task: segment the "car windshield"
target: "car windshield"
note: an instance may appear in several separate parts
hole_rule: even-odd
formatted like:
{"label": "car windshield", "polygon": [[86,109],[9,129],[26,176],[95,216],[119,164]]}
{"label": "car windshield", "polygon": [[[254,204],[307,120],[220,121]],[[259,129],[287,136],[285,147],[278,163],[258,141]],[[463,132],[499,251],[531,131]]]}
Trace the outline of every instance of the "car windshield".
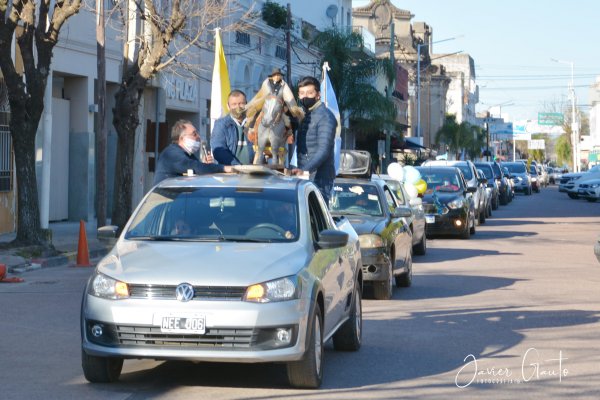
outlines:
{"label": "car windshield", "polygon": [[377,188],[374,184],[346,183],[334,182],[333,196],[330,205],[331,212],[335,214],[358,215],[383,216],[383,211]]}
{"label": "car windshield", "polygon": [[494,171],[495,177],[499,179],[501,176],[501,171],[499,165],[497,163],[493,163],[492,166],[492,167]]}
{"label": "car windshield", "polygon": [[459,175],[450,171],[445,171],[433,170],[426,168],[418,168],[421,174],[421,177],[427,184],[426,194],[430,194],[435,191],[442,192],[458,192],[463,190],[461,187]]}
{"label": "car windshield", "polygon": [[193,188],[157,188],[148,196],[135,215],[125,235],[126,239],[134,240],[195,241],[246,241],[269,242],[286,242],[298,240],[299,232],[297,199],[295,191],[270,189],[216,188],[207,187]]}
{"label": "car windshield", "polygon": [[486,179],[490,180],[494,179],[494,175],[492,169],[492,167],[488,164],[475,164],[478,169],[482,170],[486,178]]}
{"label": "car windshield", "polygon": [[507,163],[507,164],[502,165],[508,169],[510,173],[526,173],[526,167],[524,163]]}
{"label": "car windshield", "polygon": [[530,174],[533,175],[538,175],[538,172],[535,166],[533,165],[531,165],[530,168]]}
{"label": "car windshield", "polygon": [[469,165],[459,164],[454,165],[454,167],[456,167],[460,169],[464,176],[467,181],[471,180],[473,176],[473,174],[471,168],[470,169]]}

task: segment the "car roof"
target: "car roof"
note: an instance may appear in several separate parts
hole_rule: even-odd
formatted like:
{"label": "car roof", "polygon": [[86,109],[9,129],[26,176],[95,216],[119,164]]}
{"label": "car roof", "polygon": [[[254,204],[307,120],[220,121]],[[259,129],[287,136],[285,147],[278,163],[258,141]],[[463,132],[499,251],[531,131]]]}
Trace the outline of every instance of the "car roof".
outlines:
{"label": "car roof", "polygon": [[423,163],[423,166],[436,165],[444,166],[463,165],[467,165],[473,161],[467,160],[428,160]]}
{"label": "car roof", "polygon": [[422,165],[415,168],[421,170],[425,169],[436,172],[447,172],[451,171],[457,173],[462,174],[462,173],[459,168],[453,166],[447,165]]}
{"label": "car roof", "polygon": [[285,175],[265,167],[245,170],[237,169],[239,173],[223,173],[189,176],[185,176],[165,179],[156,186],[158,188],[182,188],[205,187],[233,187],[261,189],[279,189],[296,190],[297,187],[304,185],[311,184],[309,180],[302,179]]}

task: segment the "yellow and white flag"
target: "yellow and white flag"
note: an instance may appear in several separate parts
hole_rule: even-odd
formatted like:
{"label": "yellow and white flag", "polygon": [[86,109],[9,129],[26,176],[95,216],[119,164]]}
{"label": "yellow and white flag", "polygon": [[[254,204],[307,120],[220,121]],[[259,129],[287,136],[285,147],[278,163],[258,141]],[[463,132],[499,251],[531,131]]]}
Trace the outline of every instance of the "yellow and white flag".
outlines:
{"label": "yellow and white flag", "polygon": [[211,107],[210,111],[211,125],[211,132],[216,120],[227,113],[227,97],[231,91],[228,70],[220,34],[220,28],[217,28],[215,34],[215,58],[212,78],[211,95]]}

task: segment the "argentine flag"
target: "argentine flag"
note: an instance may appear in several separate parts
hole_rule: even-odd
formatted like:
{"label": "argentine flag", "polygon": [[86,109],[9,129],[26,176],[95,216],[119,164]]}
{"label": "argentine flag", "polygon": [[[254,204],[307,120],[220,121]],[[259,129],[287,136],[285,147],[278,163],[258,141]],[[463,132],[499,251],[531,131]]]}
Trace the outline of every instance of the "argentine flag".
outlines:
{"label": "argentine flag", "polygon": [[334,144],[334,163],[336,174],[339,172],[341,147],[341,118],[337,99],[327,72],[330,68],[327,61],[323,65],[323,76],[320,89],[321,95],[321,100],[325,105],[334,115],[337,121],[337,125]]}

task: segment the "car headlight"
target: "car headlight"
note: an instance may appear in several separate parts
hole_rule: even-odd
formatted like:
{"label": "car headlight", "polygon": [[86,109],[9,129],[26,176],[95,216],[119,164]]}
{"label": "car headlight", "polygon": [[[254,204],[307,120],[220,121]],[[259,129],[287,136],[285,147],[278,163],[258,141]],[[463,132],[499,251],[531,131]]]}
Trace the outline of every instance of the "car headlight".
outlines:
{"label": "car headlight", "polygon": [[360,247],[363,248],[372,248],[383,247],[384,245],[382,238],[378,235],[370,234],[366,234],[364,235],[360,235],[359,238]]}
{"label": "car headlight", "polygon": [[285,277],[282,278],[262,283],[252,285],[247,288],[243,300],[245,301],[263,303],[283,301],[297,299],[300,294],[300,285],[298,279],[295,277]]}
{"label": "car headlight", "polygon": [[127,283],[113,279],[101,273],[97,273],[89,287],[88,293],[94,296],[109,299],[123,299],[129,297],[129,289]]}
{"label": "car headlight", "polygon": [[590,188],[596,188],[600,186],[600,183],[592,183],[594,184],[590,184]]}
{"label": "car headlight", "polygon": [[459,198],[457,198],[447,203],[447,207],[451,209],[457,209],[462,208],[464,204],[464,200]]}
{"label": "car headlight", "polygon": [[531,179],[532,182],[536,182],[537,180],[537,178],[533,177]]}

